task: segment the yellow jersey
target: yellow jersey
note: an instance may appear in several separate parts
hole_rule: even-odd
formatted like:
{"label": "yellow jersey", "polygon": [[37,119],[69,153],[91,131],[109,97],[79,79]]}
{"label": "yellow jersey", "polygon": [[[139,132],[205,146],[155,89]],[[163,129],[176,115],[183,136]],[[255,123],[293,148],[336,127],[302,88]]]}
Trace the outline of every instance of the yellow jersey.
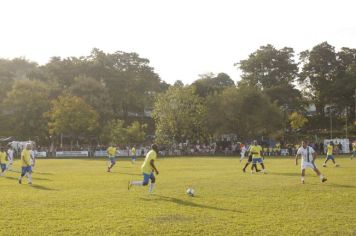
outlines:
{"label": "yellow jersey", "polygon": [[153,170],[153,169],[150,163],[152,159],[153,160],[155,161],[157,158],[157,153],[153,150],[152,150],[148,152],[143,163],[141,167],[142,172],[146,174],[151,174]]}
{"label": "yellow jersey", "polygon": [[333,146],[329,144],[327,147],[327,155],[333,155]]}
{"label": "yellow jersey", "polygon": [[6,155],[7,157],[6,153],[7,152],[0,152],[0,164],[6,164]]}
{"label": "yellow jersey", "polygon": [[26,167],[31,165],[30,158],[30,151],[26,149],[24,149],[21,154],[21,157],[22,167]]}
{"label": "yellow jersey", "polygon": [[353,143],[352,147],[353,145],[353,151],[356,151],[356,143]]}
{"label": "yellow jersey", "polygon": [[131,150],[133,156],[137,155],[136,154],[136,149],[133,147]]}
{"label": "yellow jersey", "polygon": [[262,150],[262,147],[259,145],[253,146],[255,145],[251,146],[251,148],[250,152],[253,153],[258,153],[256,154],[252,154],[252,158],[261,158],[261,154],[260,154]]}
{"label": "yellow jersey", "polygon": [[108,156],[111,157],[115,157],[116,155],[116,150],[118,150],[114,147],[112,147],[110,146],[107,150]]}

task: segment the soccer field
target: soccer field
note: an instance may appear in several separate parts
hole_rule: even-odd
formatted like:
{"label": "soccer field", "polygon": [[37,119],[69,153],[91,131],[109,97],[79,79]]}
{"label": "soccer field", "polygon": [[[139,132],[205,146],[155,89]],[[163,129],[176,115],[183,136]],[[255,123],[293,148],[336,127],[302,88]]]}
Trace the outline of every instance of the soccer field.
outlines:
{"label": "soccer field", "polygon": [[[141,180],[140,166],[142,159],[133,165],[128,159],[120,159],[111,173],[106,173],[106,160],[76,159],[58,159],[38,160],[33,177],[33,186],[28,185],[25,177],[21,186],[17,181],[19,172],[7,172],[5,177],[0,177],[0,235],[221,235],[240,235],[244,234],[265,235],[356,235],[356,160],[337,157],[340,167],[336,168],[329,164],[328,168],[321,168],[321,159],[317,159],[317,165],[328,179],[327,183],[322,183],[311,170],[307,170],[306,184],[300,184],[300,166],[295,166],[293,158],[268,159],[264,160],[269,174],[260,174],[243,173],[241,169],[246,160],[240,165],[238,158],[215,157],[211,158],[160,158],[156,164],[160,172],[154,194],[148,194],[148,187],[134,187],[128,192],[127,186],[128,180]],[[196,197],[190,197],[184,193],[188,187],[193,187],[196,192]],[[15,169],[19,170],[19,160],[15,164]]]}

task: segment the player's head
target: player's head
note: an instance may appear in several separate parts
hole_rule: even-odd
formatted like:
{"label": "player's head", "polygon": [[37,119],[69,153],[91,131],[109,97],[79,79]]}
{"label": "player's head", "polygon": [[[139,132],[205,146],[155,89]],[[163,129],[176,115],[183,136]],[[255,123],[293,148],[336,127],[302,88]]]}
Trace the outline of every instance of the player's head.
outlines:
{"label": "player's head", "polygon": [[258,144],[257,140],[254,140],[253,143],[253,145],[257,145]]}
{"label": "player's head", "polygon": [[155,151],[157,154],[158,152],[158,148],[157,144],[152,144],[151,147],[151,149]]}
{"label": "player's head", "polygon": [[303,140],[301,144],[303,147],[304,148],[306,148],[308,144],[308,142]]}
{"label": "player's head", "polygon": [[26,145],[26,150],[31,150],[31,145],[32,144],[28,143]]}
{"label": "player's head", "polygon": [[330,141],[330,145],[333,145],[334,144],[333,141]]}

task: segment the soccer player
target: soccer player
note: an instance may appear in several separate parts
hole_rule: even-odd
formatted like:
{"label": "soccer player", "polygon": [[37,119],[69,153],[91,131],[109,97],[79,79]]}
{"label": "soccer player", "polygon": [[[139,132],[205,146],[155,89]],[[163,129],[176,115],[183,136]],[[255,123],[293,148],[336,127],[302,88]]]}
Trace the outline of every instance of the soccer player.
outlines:
{"label": "soccer player", "polygon": [[31,165],[32,169],[31,167],[32,173],[34,168],[35,167],[36,159],[37,152],[34,147],[31,146],[30,157],[31,161]]}
{"label": "soccer player", "polygon": [[136,149],[134,145],[131,150],[132,157],[132,161],[131,161],[133,165],[135,163],[136,159]]}
{"label": "soccer player", "polygon": [[12,168],[14,157],[14,151],[11,146],[10,146],[8,150],[7,151],[7,155],[8,161],[7,170],[11,170]]}
{"label": "soccer player", "polygon": [[22,167],[22,171],[21,175],[18,180],[20,185],[22,182],[22,178],[26,175],[28,180],[28,184],[32,184],[32,176],[31,159],[30,154],[31,156],[30,150],[31,152],[31,144],[26,144],[26,146],[24,150],[22,151],[21,156]]}
{"label": "soccer player", "polygon": [[[249,164],[252,163],[252,158],[251,149],[253,145],[251,144],[248,148],[246,152],[248,153],[248,159],[243,169],[241,170],[244,172],[246,172],[246,169]],[[258,166],[255,166],[256,172],[260,172],[260,170],[256,167]]]}
{"label": "soccer player", "polygon": [[266,173],[265,167],[263,162],[262,153],[262,147],[259,145],[258,144],[256,140],[254,140],[253,143],[252,148],[251,146],[250,152],[252,155],[252,160],[251,173],[253,173],[253,168],[255,168],[257,172],[257,164],[259,163],[261,165],[262,169],[262,173]]}
{"label": "soccer player", "polygon": [[305,169],[308,168],[309,168],[313,169],[316,174],[320,177],[321,182],[323,182],[327,181],[327,177],[326,179],[321,173],[316,166],[314,162],[316,158],[316,153],[313,148],[307,145],[307,142],[303,141],[302,144],[302,146],[298,149],[295,160],[295,164],[298,165],[298,158],[300,155],[302,159],[301,164],[301,183],[304,184]]}
{"label": "soccer player", "polygon": [[352,145],[353,153],[351,157],[351,161],[353,158],[356,154],[356,141],[354,141]]}
{"label": "soccer player", "polygon": [[245,154],[247,150],[245,145],[241,143],[240,148],[241,152],[240,153],[241,157],[240,158],[240,164],[242,160],[243,160],[245,156]]}
{"label": "soccer player", "polygon": [[0,176],[3,176],[7,166],[6,165],[6,152],[5,152],[3,147],[1,147],[0,150],[0,163],[1,171]]}
{"label": "soccer player", "polygon": [[332,141],[328,144],[327,149],[327,156],[323,165],[323,167],[326,167],[326,162],[327,164],[328,160],[332,160],[332,163],[333,161],[335,167],[337,167],[340,165],[336,164],[333,154],[333,149],[334,145]]}
{"label": "soccer player", "polygon": [[110,163],[108,167],[107,172],[111,172],[112,167],[116,164],[116,156],[117,148],[113,146],[113,144],[111,144],[111,146],[108,147],[107,152],[109,160],[109,164]]}
{"label": "soccer player", "polygon": [[130,189],[133,185],[136,186],[147,186],[149,182],[151,179],[151,183],[149,187],[149,193],[152,193],[153,190],[155,185],[155,180],[154,171],[158,176],[159,172],[155,165],[155,161],[157,160],[158,148],[157,144],[153,144],[150,151],[148,152],[142,165],[141,168],[143,175],[143,181],[129,181],[128,185],[128,189]]}

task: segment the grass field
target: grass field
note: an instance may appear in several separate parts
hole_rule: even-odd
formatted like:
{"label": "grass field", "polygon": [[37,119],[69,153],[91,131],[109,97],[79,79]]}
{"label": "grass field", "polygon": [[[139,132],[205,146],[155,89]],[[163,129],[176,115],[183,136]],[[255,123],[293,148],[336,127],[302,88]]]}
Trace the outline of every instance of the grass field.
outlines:
{"label": "grass field", "polygon": [[[128,159],[120,159],[112,173],[106,173],[106,160],[74,159],[57,160],[59,159],[38,160],[33,179],[33,186],[28,185],[25,178],[22,185],[17,183],[18,172],[8,172],[5,177],[0,177],[0,235],[220,235],[241,235],[245,234],[262,235],[356,235],[356,159],[336,157],[341,167],[335,168],[330,163],[328,168],[322,168],[320,158],[316,163],[329,180],[325,183],[321,183],[314,173],[308,170],[305,185],[300,184],[299,172],[301,167],[294,165],[294,159],[266,159],[265,163],[269,172],[267,175],[259,174],[243,173],[238,158],[187,158],[161,158],[157,164],[161,174],[157,178],[157,187],[155,193],[150,195],[147,187],[134,187],[128,192],[127,187],[128,180],[141,180],[140,167],[142,159],[132,166]],[[196,190],[196,197],[189,197],[184,192],[190,185]],[[15,164],[15,169],[20,170],[18,160]]]}

